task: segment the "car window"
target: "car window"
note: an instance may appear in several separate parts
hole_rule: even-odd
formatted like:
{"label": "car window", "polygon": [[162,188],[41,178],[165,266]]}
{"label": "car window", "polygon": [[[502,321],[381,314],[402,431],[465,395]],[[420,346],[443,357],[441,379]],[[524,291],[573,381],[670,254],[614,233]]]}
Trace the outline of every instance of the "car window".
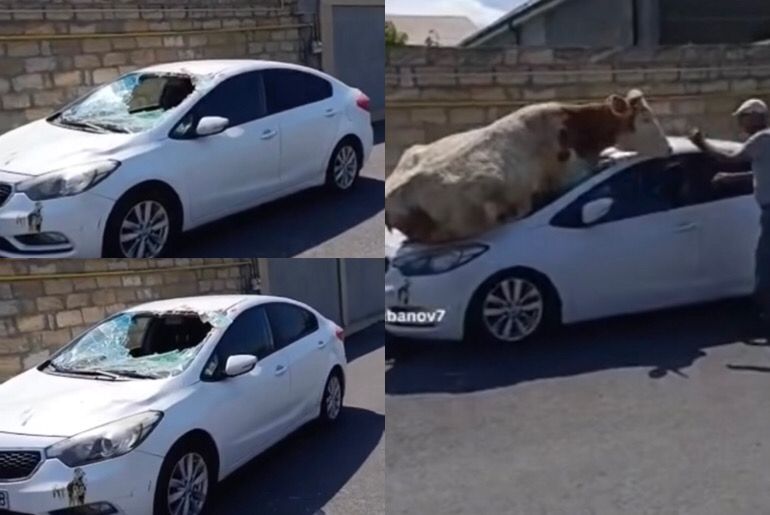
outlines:
{"label": "car window", "polygon": [[265,87],[269,114],[274,114],[323,100],[332,96],[332,86],[330,82],[318,76],[296,70],[286,69],[265,70]]}
{"label": "car window", "polygon": [[679,158],[684,170],[684,179],[682,189],[682,205],[695,205],[738,196],[749,195],[753,193],[753,181],[750,176],[744,180],[727,184],[721,183],[717,185],[712,183],[713,177],[720,172],[731,173],[751,171],[751,162],[730,163],[722,162],[710,156],[700,153],[684,154]]}
{"label": "car window", "polygon": [[228,357],[236,355],[252,355],[261,360],[270,355],[274,350],[272,337],[268,321],[264,310],[260,305],[240,313],[228,327],[218,343],[216,348],[204,369],[203,376],[211,378],[220,376],[224,370]]}
{"label": "car window", "polygon": [[267,305],[266,308],[274,338],[276,348],[282,348],[305,336],[314,332],[319,328],[318,321],[315,315],[307,310],[295,305],[286,303],[273,303]]}
{"label": "car window", "polygon": [[614,202],[609,212],[599,223],[606,223],[643,216],[679,207],[682,202],[681,196],[684,168],[677,160],[668,158],[657,158],[638,163],[614,175],[588,191],[555,216],[552,221],[553,225],[569,227],[583,227],[581,216],[582,207],[589,202],[603,198],[611,198]]}
{"label": "car window", "polygon": [[181,137],[193,135],[193,129],[203,117],[212,116],[227,118],[229,122],[228,127],[238,126],[265,116],[266,112],[264,90],[261,72],[250,72],[231,77],[218,85],[201,99],[187,114],[172,132],[172,136]]}

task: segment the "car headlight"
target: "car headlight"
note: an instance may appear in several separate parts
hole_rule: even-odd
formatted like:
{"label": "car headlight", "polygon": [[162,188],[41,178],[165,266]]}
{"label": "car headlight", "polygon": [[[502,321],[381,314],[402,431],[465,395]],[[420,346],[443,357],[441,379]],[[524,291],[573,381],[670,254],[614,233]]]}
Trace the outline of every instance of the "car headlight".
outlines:
{"label": "car headlight", "polygon": [[405,276],[433,275],[443,273],[457,268],[476,258],[488,250],[488,246],[480,244],[470,244],[461,246],[420,251],[397,257],[392,262],[392,266],[396,268]]}
{"label": "car headlight", "polygon": [[46,449],[46,457],[51,458],[56,458],[69,467],[76,467],[121,456],[136,448],[152,431],[157,425],[163,416],[162,412],[150,411],[122,419],[90,430],[79,434],[57,443]]}
{"label": "car headlight", "polygon": [[36,201],[75,195],[87,190],[100,182],[119,167],[121,163],[115,160],[105,160],[68,167],[50,172],[19,183],[17,190],[24,193],[32,200]]}

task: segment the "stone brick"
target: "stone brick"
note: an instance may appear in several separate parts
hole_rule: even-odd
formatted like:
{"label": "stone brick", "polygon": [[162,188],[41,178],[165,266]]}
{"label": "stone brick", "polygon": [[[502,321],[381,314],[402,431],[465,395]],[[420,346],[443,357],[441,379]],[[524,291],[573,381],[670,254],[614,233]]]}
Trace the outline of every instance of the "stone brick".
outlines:
{"label": "stone brick", "polygon": [[475,100],[504,100],[508,98],[504,89],[499,87],[495,87],[491,88],[471,88],[471,98]]}
{"label": "stone brick", "polygon": [[28,355],[23,358],[23,367],[25,370],[30,369],[39,365],[48,359],[50,352],[46,350],[42,350]]}
{"label": "stone brick", "polygon": [[122,277],[122,282],[123,286],[129,287],[134,286],[141,286],[142,282],[141,276],[137,275],[130,275]]}
{"label": "stone brick", "polygon": [[42,331],[47,329],[47,323],[45,315],[33,315],[31,316],[18,317],[16,320],[16,325],[19,331],[23,333]]}
{"label": "stone brick", "polygon": [[92,71],[93,84],[98,85],[108,83],[114,80],[119,76],[119,72],[117,68],[103,68]]}
{"label": "stone brick", "polygon": [[[92,294],[92,300],[94,304],[102,306],[113,304],[116,302],[116,296],[114,290],[106,290],[102,290],[94,291]],[[103,288],[105,286],[100,286]]]}
{"label": "stone brick", "polygon": [[[30,339],[27,335],[18,335],[20,336],[8,337],[3,338],[2,343],[0,346],[0,356],[14,355],[31,351],[32,345],[31,337]],[[1,372],[0,374],[0,382],[3,378]]]}
{"label": "stone brick", "polygon": [[53,349],[58,348],[68,343],[71,337],[71,333],[69,329],[61,329],[54,331],[47,331],[41,334],[41,342],[44,347]]}
{"label": "stone brick", "polygon": [[18,92],[30,90],[38,90],[44,88],[43,77],[41,74],[26,74],[13,78],[11,82],[14,90]]}
{"label": "stone brick", "polygon": [[115,292],[117,301],[125,303],[131,303],[137,299],[136,291],[132,289],[120,289]]}
{"label": "stone brick", "polygon": [[29,94],[23,93],[17,94],[7,94],[2,96],[2,105],[3,109],[11,110],[12,109],[23,109],[27,108],[31,106],[31,100]]}
{"label": "stone brick", "polygon": [[[122,283],[121,282],[121,278],[118,276],[103,276],[97,278],[97,285],[101,288],[109,288],[120,287]],[[97,292],[94,292],[95,296]]]}
{"label": "stone brick", "polygon": [[86,306],[89,304],[90,298],[89,294],[85,293],[75,293],[67,295],[66,300],[66,308],[71,309]]}
{"label": "stone brick", "polygon": [[51,91],[45,91],[33,94],[33,102],[35,106],[42,107],[54,107],[62,105],[64,102],[64,93],[60,90],[53,90]]}
{"label": "stone brick", "polygon": [[97,39],[86,39],[82,41],[82,48],[84,53],[103,53],[111,51],[111,43],[109,39],[103,38],[99,38]]}
{"label": "stone brick", "polygon": [[65,306],[63,298],[55,296],[45,296],[43,297],[39,297],[35,299],[37,308],[41,312],[62,310]]}
{"label": "stone brick", "polygon": [[163,46],[163,38],[156,36],[145,36],[136,38],[137,48],[158,48]]}
{"label": "stone brick", "polygon": [[551,64],[554,60],[554,54],[552,49],[519,49],[518,62],[526,64]]}
{"label": "stone brick", "polygon": [[105,311],[104,307],[100,306],[95,306],[93,307],[86,307],[81,310],[82,315],[84,323],[92,324],[97,322],[105,318]]}
{"label": "stone brick", "polygon": [[0,358],[0,378],[8,378],[18,374],[18,373],[22,371],[22,362],[20,356],[4,356]]}
{"label": "stone brick", "polygon": [[744,79],[742,80],[735,80],[731,81],[730,89],[734,92],[738,92],[743,93],[756,91],[758,86],[758,81],[755,79]]}
{"label": "stone brick", "polygon": [[477,108],[454,108],[449,111],[451,124],[483,124],[486,120],[486,111],[482,108]]}
{"label": "stone brick", "polygon": [[65,87],[78,86],[82,84],[82,75],[80,71],[71,71],[69,72],[55,73],[53,77],[55,85],[59,87]]}
{"label": "stone brick", "polygon": [[97,285],[96,279],[92,277],[85,277],[81,278],[77,278],[73,279],[73,286],[75,291],[81,291],[95,289]]}
{"label": "stone brick", "polygon": [[138,44],[135,38],[114,38],[112,41],[113,48],[116,50],[130,50],[138,48]]}
{"label": "stone brick", "polygon": [[153,50],[149,49],[141,50],[132,51],[130,55],[130,60],[133,64],[142,65],[149,65],[155,63],[155,54]]}
{"label": "stone brick", "polygon": [[45,71],[52,71],[56,69],[57,63],[57,59],[54,57],[33,57],[25,60],[25,67],[27,72],[30,73]]}
{"label": "stone brick", "polygon": [[[431,123],[442,124],[447,122],[447,114],[442,108],[422,108],[413,110],[411,116],[413,122],[418,123]],[[221,270],[217,272],[224,272],[224,278],[227,278],[227,270]]]}
{"label": "stone brick", "polygon": [[496,74],[495,80],[496,84],[505,86],[510,85],[521,85],[530,84],[532,76],[529,72],[521,71],[501,71]]}
{"label": "stone brick", "polygon": [[122,53],[112,52],[113,53],[108,53],[103,56],[102,62],[105,67],[109,67],[114,66],[126,64],[127,60],[126,54]]}
{"label": "stone brick", "polygon": [[82,314],[80,310],[70,310],[68,311],[62,311],[56,314],[56,322],[58,328],[63,328],[75,326],[83,323],[83,319]]}
{"label": "stone brick", "polygon": [[40,55],[41,51],[39,43],[35,41],[19,41],[15,42],[11,42],[7,43],[7,54],[11,57],[31,57]]}
{"label": "stone brick", "polygon": [[10,81],[4,78],[0,78],[0,94],[4,94],[9,92],[11,88],[11,84]]}
{"label": "stone brick", "polygon": [[65,279],[58,279],[56,280],[45,280],[43,284],[46,295],[56,295],[70,293],[73,291],[72,281]]}

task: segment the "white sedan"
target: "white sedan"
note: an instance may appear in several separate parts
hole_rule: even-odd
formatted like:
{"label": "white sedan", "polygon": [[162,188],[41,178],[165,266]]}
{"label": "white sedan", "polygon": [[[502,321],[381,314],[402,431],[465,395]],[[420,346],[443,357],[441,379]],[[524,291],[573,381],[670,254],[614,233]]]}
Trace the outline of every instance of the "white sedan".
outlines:
{"label": "white sedan", "polygon": [[[387,233],[389,267],[386,277],[386,330],[393,335],[414,338],[515,343],[533,336],[550,324],[568,323],[751,294],[753,287],[754,254],[759,232],[759,210],[751,183],[716,186],[710,181],[718,171],[749,171],[749,163],[729,169],[701,153],[685,138],[669,138],[674,153],[670,157],[649,159],[615,153],[595,172],[556,199],[550,199],[525,219],[498,228],[471,241],[435,247],[405,243],[399,234]],[[735,148],[738,144],[724,141],[713,143],[726,148]]]}
{"label": "white sedan", "polygon": [[315,69],[275,62],[244,60],[213,60],[163,64],[130,73],[94,91],[47,118],[29,124],[0,136],[0,257],[155,257],[167,254],[178,236],[184,231],[307,188],[325,185],[332,191],[345,192],[353,186],[372,149],[373,137],[368,96]]}
{"label": "white sedan", "polygon": [[316,419],[330,424],[342,413],[346,363],[342,329],[309,306],[280,297],[242,295],[199,297],[157,301],[118,313],[85,332],[43,364],[0,384],[0,513],[62,513],[148,515],[198,515],[204,511],[216,483],[307,422]]}

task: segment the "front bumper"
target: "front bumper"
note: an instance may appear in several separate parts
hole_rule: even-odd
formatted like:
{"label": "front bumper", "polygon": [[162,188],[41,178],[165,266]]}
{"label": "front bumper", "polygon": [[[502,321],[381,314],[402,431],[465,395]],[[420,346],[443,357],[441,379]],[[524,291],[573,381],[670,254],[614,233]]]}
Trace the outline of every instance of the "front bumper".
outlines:
{"label": "front bumper", "polygon": [[[120,515],[147,515],[152,513],[155,485],[163,458],[135,450],[123,456],[81,467],[84,488],[76,479],[76,469],[69,468],[57,459],[46,459],[31,477],[22,481],[6,483],[0,482],[0,491],[6,492],[11,512],[27,514],[46,514],[59,510],[98,503],[110,503]],[[84,491],[84,497],[70,494],[71,492]],[[67,488],[74,483],[77,488]]]}
{"label": "front bumper", "polygon": [[[463,283],[454,272],[429,276],[405,277],[395,268],[391,266],[386,274],[385,280],[386,332],[392,335],[406,338],[440,340],[462,340],[464,336],[464,322],[467,305],[475,287],[474,283]],[[424,313],[413,317],[408,313]]]}
{"label": "front bumper", "polygon": [[[13,193],[0,208],[0,257],[13,258],[100,258],[102,253],[102,237],[106,221],[114,202],[101,196],[85,191],[79,195],[37,202],[32,201],[24,193]],[[64,236],[66,243],[51,244],[36,240],[43,234],[54,234]]]}

